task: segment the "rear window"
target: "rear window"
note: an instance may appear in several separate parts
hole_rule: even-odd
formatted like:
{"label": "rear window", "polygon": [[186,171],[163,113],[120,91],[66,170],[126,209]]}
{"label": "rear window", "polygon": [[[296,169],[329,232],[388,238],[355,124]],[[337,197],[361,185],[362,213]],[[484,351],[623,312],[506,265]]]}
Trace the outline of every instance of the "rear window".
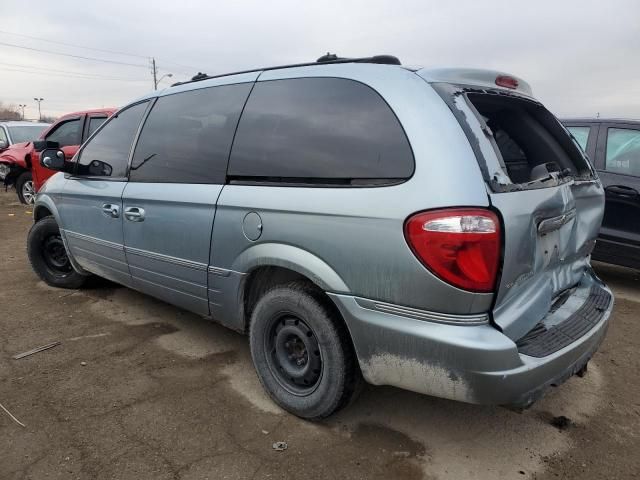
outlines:
{"label": "rear window", "polygon": [[97,117],[93,116],[95,117],[89,117],[89,123],[87,135],[87,138],[91,136],[107,119],[106,115],[102,117]]}
{"label": "rear window", "polygon": [[350,80],[334,78],[301,78],[258,82],[250,96],[239,123],[232,151],[228,174],[233,179],[249,179],[269,181],[310,183],[356,183],[360,181],[375,183],[405,179],[412,175],[414,167],[413,155],[405,134],[396,116],[379,94],[364,84]]}
{"label": "rear window", "polygon": [[591,173],[584,156],[551,113],[538,103],[513,96],[481,93],[469,93],[467,96],[493,134],[493,138],[503,167],[511,181],[518,184],[539,181],[549,177],[549,173],[556,172],[578,176]]}
{"label": "rear window", "polygon": [[485,179],[495,192],[550,187],[574,179],[593,179],[594,172],[580,146],[575,142],[556,118],[539,102],[519,95],[490,89],[479,89],[443,83],[433,85],[459,121],[473,149]]}

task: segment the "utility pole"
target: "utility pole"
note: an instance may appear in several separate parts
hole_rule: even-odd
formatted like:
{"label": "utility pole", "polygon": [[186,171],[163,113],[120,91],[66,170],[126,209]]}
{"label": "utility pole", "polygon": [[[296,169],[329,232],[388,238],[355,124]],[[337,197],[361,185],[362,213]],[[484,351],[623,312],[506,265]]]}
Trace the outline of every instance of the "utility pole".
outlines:
{"label": "utility pole", "polygon": [[157,90],[158,83],[157,76],[157,69],[156,62],[154,57],[153,56],[151,60],[152,62],[152,70],[153,80],[154,90]]}
{"label": "utility pole", "polygon": [[164,74],[158,78],[158,70],[155,58],[151,57],[151,69],[153,77],[153,80],[154,90],[157,90],[160,83],[165,77],[171,78],[173,75],[172,73],[168,73]]}
{"label": "utility pole", "polygon": [[41,121],[42,118],[41,113],[41,102],[45,99],[41,98],[34,97],[34,100],[39,103],[38,104],[39,120]]}
{"label": "utility pole", "polygon": [[27,105],[25,104],[19,104],[18,107],[21,108],[22,112],[22,116],[21,114],[22,120],[24,120],[25,116],[24,112]]}

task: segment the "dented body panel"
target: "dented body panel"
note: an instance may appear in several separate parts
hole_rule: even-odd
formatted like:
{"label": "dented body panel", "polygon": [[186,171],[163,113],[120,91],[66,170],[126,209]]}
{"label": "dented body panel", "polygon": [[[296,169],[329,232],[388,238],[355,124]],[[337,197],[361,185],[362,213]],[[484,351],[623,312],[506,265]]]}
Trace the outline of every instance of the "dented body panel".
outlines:
{"label": "dented body panel", "polygon": [[550,188],[491,195],[492,205],[499,210],[505,223],[504,262],[493,314],[494,320],[510,338],[517,339],[533,328],[540,319],[549,312],[555,297],[561,292],[578,284],[584,273],[590,269],[589,256],[594,247],[603,213],[604,195],[602,185],[597,181],[585,182],[573,182]]}

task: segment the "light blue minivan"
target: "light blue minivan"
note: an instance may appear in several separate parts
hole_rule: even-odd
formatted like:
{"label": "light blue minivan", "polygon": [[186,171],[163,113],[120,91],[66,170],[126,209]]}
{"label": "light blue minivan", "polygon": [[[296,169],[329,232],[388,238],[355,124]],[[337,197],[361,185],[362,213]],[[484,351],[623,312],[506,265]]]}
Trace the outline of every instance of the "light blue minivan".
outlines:
{"label": "light blue minivan", "polygon": [[466,402],[527,407],[548,388],[583,370],[604,337],[613,303],[611,292],[595,275],[589,263],[603,213],[603,190],[600,180],[565,128],[533,96],[526,82],[509,74],[484,70],[407,68],[392,56],[349,59],[326,56],[313,63],[261,69],[213,77],[203,75],[127,104],[95,132],[70,163],[51,144],[41,153],[40,164],[61,171],[47,182],[37,197],[27,250],[34,270],[48,285],[79,289],[90,274],[99,275],[249,334],[252,355],[260,381],[276,403],[294,414],[311,420],[326,417],[348,403],[363,379],[375,385],[393,385],[418,392]]}

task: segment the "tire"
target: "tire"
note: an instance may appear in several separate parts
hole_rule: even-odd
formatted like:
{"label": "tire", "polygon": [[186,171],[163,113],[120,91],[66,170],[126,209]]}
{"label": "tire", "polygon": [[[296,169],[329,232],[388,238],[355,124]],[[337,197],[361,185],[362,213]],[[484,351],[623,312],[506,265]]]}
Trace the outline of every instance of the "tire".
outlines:
{"label": "tire", "polygon": [[29,232],[27,242],[27,253],[34,272],[46,283],[51,286],[60,288],[75,289],[79,288],[84,284],[88,277],[75,271],[70,262],[61,237],[57,223],[54,217],[49,216],[42,219],[33,225]]}
{"label": "tire", "polygon": [[29,205],[33,204],[35,201],[35,191],[31,172],[24,172],[18,176],[15,183],[16,192],[21,203]]}
{"label": "tire", "polygon": [[362,379],[349,334],[336,309],[324,295],[310,284],[303,282],[294,282],[277,286],[267,291],[258,301],[252,313],[249,331],[252,359],[262,385],[274,401],[285,410],[299,417],[310,420],[317,420],[327,417],[348,404],[361,385]]}

